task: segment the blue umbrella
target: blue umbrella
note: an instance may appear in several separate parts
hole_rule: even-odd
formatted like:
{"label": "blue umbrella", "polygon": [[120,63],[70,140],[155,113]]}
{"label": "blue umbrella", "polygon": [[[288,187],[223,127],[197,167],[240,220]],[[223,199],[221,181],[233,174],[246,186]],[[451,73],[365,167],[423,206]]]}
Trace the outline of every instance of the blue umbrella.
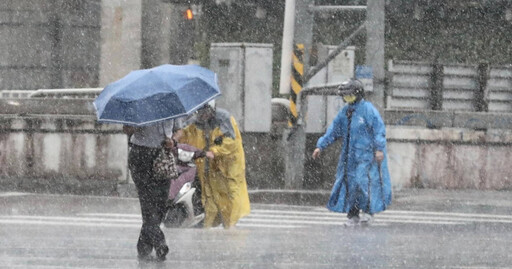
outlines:
{"label": "blue umbrella", "polygon": [[197,65],[171,65],[167,64],[152,68],[133,71],[121,79],[106,86],[93,103],[97,113],[98,122],[115,123],[138,126],[146,125],[168,119],[180,117],[191,113],[218,96],[220,92],[217,82],[217,77],[215,73]]}

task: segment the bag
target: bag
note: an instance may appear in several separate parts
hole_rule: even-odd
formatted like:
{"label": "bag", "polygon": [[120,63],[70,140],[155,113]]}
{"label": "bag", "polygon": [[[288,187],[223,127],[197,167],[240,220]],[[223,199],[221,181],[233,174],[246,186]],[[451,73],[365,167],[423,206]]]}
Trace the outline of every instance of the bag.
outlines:
{"label": "bag", "polygon": [[178,171],[175,158],[172,150],[162,147],[156,158],[154,159],[153,164],[153,171],[155,179],[167,180],[174,179],[178,177]]}

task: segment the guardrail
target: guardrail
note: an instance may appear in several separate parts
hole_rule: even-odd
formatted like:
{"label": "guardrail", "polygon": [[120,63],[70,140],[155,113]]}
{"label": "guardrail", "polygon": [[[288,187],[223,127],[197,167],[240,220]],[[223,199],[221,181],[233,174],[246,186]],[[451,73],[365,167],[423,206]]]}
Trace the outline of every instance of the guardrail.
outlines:
{"label": "guardrail", "polygon": [[[95,110],[93,104],[93,98],[84,98],[98,93],[102,90],[97,88],[90,89],[77,89],[72,91],[56,89],[54,90],[41,90],[31,95],[41,97],[23,98],[0,98],[0,114],[18,117],[34,117],[38,115],[50,115],[62,117],[75,117],[95,119]],[[383,117],[386,124],[391,125],[416,126],[422,126],[428,128],[457,128],[480,129],[512,129],[512,113],[500,112],[449,111],[422,109],[402,108],[400,109],[392,108],[385,109]],[[301,99],[308,95],[337,95],[336,89],[337,85],[328,85],[321,87],[315,87],[304,89],[301,93]],[[60,96],[63,98],[52,98],[55,96]],[[77,98],[70,97],[75,95]],[[68,98],[63,97],[65,94]],[[278,109],[277,105],[274,109]]]}
{"label": "guardrail", "polygon": [[[392,109],[386,108],[383,117],[386,125],[421,126],[428,128],[463,128],[483,130],[484,129],[512,129],[512,113],[496,112],[483,112],[463,111],[447,110],[443,111],[439,110],[421,109]],[[305,88],[301,91],[300,95],[301,101],[308,95],[339,95],[337,88],[338,85],[327,85]],[[305,102],[301,102],[301,114],[306,108],[302,108]]]}
{"label": "guardrail", "polygon": [[400,110],[386,109],[384,112],[384,120],[387,125],[420,126],[428,128],[463,128],[480,130],[491,129],[512,129],[512,113],[473,112],[459,111],[443,111],[425,110],[421,111],[415,110]]}
{"label": "guardrail", "polygon": [[52,98],[48,99],[44,98],[10,98],[6,99],[0,99],[0,114],[12,114],[21,116],[32,115],[90,115],[91,117],[95,115],[95,110],[92,103],[94,99],[62,99]]}
{"label": "guardrail", "polygon": [[0,98],[29,98],[30,94],[31,94],[35,91],[25,90],[0,90]]}
{"label": "guardrail", "polygon": [[476,64],[448,64],[402,61],[389,61],[388,70],[387,109],[401,109],[455,111],[483,111],[512,113],[512,65],[491,65],[486,63]]}
{"label": "guardrail", "polygon": [[104,88],[76,88],[74,89],[40,89],[33,92],[27,97],[32,98],[65,98],[86,99],[93,99],[97,97]]}

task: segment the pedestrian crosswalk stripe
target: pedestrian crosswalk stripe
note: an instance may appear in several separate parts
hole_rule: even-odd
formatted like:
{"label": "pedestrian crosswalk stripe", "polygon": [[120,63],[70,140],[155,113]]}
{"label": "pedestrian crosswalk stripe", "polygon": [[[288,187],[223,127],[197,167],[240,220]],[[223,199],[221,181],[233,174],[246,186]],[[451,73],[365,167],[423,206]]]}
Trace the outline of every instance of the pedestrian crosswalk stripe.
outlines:
{"label": "pedestrian crosswalk stripe", "polygon": [[243,219],[238,223],[235,225],[238,227],[251,227],[270,228],[300,228],[305,226],[293,225],[281,225],[263,224],[258,224],[244,223]]}
{"label": "pedestrian crosswalk stripe", "polygon": [[[390,222],[413,221],[421,222],[426,221],[444,221],[443,224],[463,224],[456,221],[464,221],[467,219],[460,219],[440,218],[418,217],[414,218],[414,217],[401,216],[393,217],[388,217],[388,216],[381,218],[380,215],[377,221],[386,221]],[[322,221],[325,223],[332,223],[328,221],[338,222],[345,221],[344,216],[340,214],[336,217],[324,217],[314,216],[310,217],[304,216],[286,216],[285,219],[304,220],[313,220]],[[257,214],[249,215],[248,218],[253,219],[257,219],[261,218],[268,219],[283,219],[283,216],[275,215]],[[512,222],[505,222],[508,223],[512,223]]]}
{"label": "pedestrian crosswalk stripe", "polygon": [[95,216],[100,217],[119,218],[134,218],[141,219],[141,215],[139,214],[129,214],[111,213],[81,213],[76,215],[81,216]]}
{"label": "pedestrian crosswalk stripe", "polygon": [[443,212],[421,211],[405,211],[390,210],[380,213],[383,214],[415,214],[430,215],[451,216],[461,216],[468,217],[489,218],[497,218],[508,219],[512,220],[512,216],[508,215],[503,215],[483,214],[467,213],[447,212]]}
{"label": "pedestrian crosswalk stripe", "polygon": [[[401,220],[415,220],[419,221],[421,220],[444,221],[453,221],[455,222],[460,221],[483,222],[512,223],[512,220],[496,218],[491,215],[484,219],[483,218],[463,217],[463,215],[457,214],[455,218],[447,215],[441,216],[431,216],[409,215],[403,215],[379,214],[376,219],[378,220],[399,222]],[[338,220],[343,218],[346,214],[329,214],[328,216],[324,216],[316,214],[309,215],[305,214],[299,215],[287,215],[284,217],[291,219],[304,219],[327,220]],[[258,213],[249,215],[267,218],[283,218],[285,214],[280,214],[276,212],[273,214],[266,214]]]}
{"label": "pedestrian crosswalk stripe", "polygon": [[[472,221],[486,221],[495,222],[495,220],[506,223],[512,222],[512,216],[506,215],[478,214],[469,213],[443,212],[417,211],[399,211],[389,210],[376,214],[377,217],[380,218],[388,216],[393,216],[398,217],[403,215],[407,215],[415,218],[423,216],[428,216],[428,218],[435,218],[436,216],[443,217],[450,217],[451,220],[454,217],[462,217]],[[338,213],[325,210],[324,212],[314,211],[298,211],[257,209],[252,211],[252,213],[264,213],[286,215],[296,215],[319,216],[344,216],[344,213]]]}
{"label": "pedestrian crosswalk stripe", "polygon": [[[405,211],[387,210],[376,215],[378,219],[385,219],[389,217],[402,218],[412,218],[445,220],[468,220],[480,222],[491,222],[512,223],[512,216],[506,215],[479,214],[469,213],[441,212],[419,211]],[[315,212],[307,211],[272,210],[258,209],[254,209],[250,212],[252,216],[257,215],[272,218],[280,218],[284,216],[291,218],[301,218],[301,216],[324,216],[324,218],[343,218],[345,214],[342,214],[325,210],[324,212],[314,211]],[[138,214],[101,213],[84,213],[77,216],[101,217],[116,218],[134,218],[139,219],[142,217]],[[462,217],[456,219],[452,217]]]}
{"label": "pedestrian crosswalk stripe", "polygon": [[[103,222],[105,221],[123,223],[138,223],[142,222],[140,220],[138,221],[134,219],[124,219],[110,218],[106,218],[74,217],[52,216],[38,216],[18,215],[12,215],[8,217],[12,219],[36,220],[58,220],[72,222]],[[6,217],[4,216],[0,216],[0,220],[4,219]]]}
{"label": "pedestrian crosswalk stripe", "polygon": [[[279,219],[271,219],[252,217],[250,216],[240,220],[242,222],[248,221],[253,222],[276,223],[299,224],[324,225],[333,225],[335,226],[340,225],[344,225],[346,219],[340,218],[337,220],[329,221],[311,220],[299,219],[301,220]],[[435,224],[454,225],[458,225],[463,224],[462,222],[442,221],[418,220],[376,220],[373,224],[385,225],[389,222],[398,223],[425,224]]]}
{"label": "pedestrian crosswalk stripe", "polygon": [[30,193],[14,192],[3,192],[5,193],[0,193],[0,197],[5,197],[20,196],[33,195]]}
{"label": "pedestrian crosswalk stripe", "polygon": [[[319,226],[336,226],[343,225],[346,220],[346,214],[342,214],[329,211],[325,208],[301,207],[273,208],[269,209],[262,206],[262,208],[254,208],[249,215],[241,219],[238,224],[239,227],[254,228],[281,228],[285,229],[310,227]],[[504,215],[481,214],[471,213],[416,211],[389,210],[378,214],[372,224],[376,226],[386,226],[392,224],[416,224],[439,225],[462,225],[472,223],[489,223],[512,224],[512,216]],[[64,225],[77,226],[120,227],[135,227],[140,228],[141,222],[141,218],[140,214],[129,214],[101,212],[103,213],[88,212],[90,213],[80,213],[73,216],[44,216],[22,215],[0,215],[0,224]]]}
{"label": "pedestrian crosswalk stripe", "polygon": [[78,226],[101,227],[125,228],[140,228],[141,224],[114,223],[96,222],[86,222],[64,221],[57,220],[41,219],[37,220],[33,219],[0,219],[0,224],[10,224],[25,225],[23,224],[32,225],[42,225],[65,226]]}

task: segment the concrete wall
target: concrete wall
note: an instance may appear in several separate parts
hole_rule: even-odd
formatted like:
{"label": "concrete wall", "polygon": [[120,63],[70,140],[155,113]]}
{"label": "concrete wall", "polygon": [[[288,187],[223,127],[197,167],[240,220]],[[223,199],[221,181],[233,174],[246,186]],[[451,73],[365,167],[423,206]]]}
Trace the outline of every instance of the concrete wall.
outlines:
{"label": "concrete wall", "polygon": [[92,180],[121,182],[128,180],[127,169],[127,143],[126,136],[120,132],[119,126],[107,125],[96,125],[94,120],[77,118],[73,119],[47,116],[34,118],[0,118],[0,177],[16,179],[31,178],[45,180],[49,179]]}
{"label": "concrete wall", "polygon": [[142,18],[141,14],[142,6],[141,0],[110,0],[101,2],[101,61],[99,65],[99,75],[100,73],[99,86],[104,86],[122,77],[131,71],[141,67],[141,53],[142,41],[141,36]]}
{"label": "concrete wall", "polygon": [[153,65],[169,62],[169,42],[169,5],[157,0],[101,0],[79,1],[55,0],[18,0],[16,1],[0,1],[0,36],[4,37],[0,41],[0,90],[31,90],[45,88],[83,88],[103,86],[122,77],[132,70],[141,68],[144,61]]}
{"label": "concrete wall", "polygon": [[98,1],[20,0],[18,1],[0,1],[0,34],[3,38],[0,41],[0,89],[24,89],[82,87],[97,86],[99,77],[98,68],[100,53],[99,43],[100,35],[100,17],[101,9]]}
{"label": "concrete wall", "polygon": [[[94,118],[89,116],[75,117],[44,116],[22,118],[13,116],[0,118],[0,177],[3,182],[16,182],[27,178],[35,182],[45,182],[50,185],[54,182],[106,182],[114,184],[128,182],[126,136],[121,133],[120,126],[96,124]],[[432,130],[428,129],[392,126],[388,128],[388,143],[389,161],[392,183],[395,189],[413,187],[443,188],[452,189],[491,189],[495,190],[512,189],[512,169],[508,163],[512,154],[512,132],[503,130],[475,131],[464,129],[452,129]],[[278,189],[284,186],[284,179],[283,147],[280,133],[243,133],[247,164],[247,178],[250,189]],[[307,153],[306,170],[303,189],[330,189],[333,183],[340,146],[340,142],[327,149],[320,160],[308,159],[320,134],[313,134],[307,136]]]}
{"label": "concrete wall", "polygon": [[430,130],[426,129],[391,127],[388,131],[388,146],[390,162],[390,168],[393,180],[393,184],[397,187],[407,187],[414,186],[432,188],[461,189],[488,189],[495,190],[510,189],[512,185],[512,167],[506,164],[512,156],[512,132],[503,130],[473,131],[462,129]]}

